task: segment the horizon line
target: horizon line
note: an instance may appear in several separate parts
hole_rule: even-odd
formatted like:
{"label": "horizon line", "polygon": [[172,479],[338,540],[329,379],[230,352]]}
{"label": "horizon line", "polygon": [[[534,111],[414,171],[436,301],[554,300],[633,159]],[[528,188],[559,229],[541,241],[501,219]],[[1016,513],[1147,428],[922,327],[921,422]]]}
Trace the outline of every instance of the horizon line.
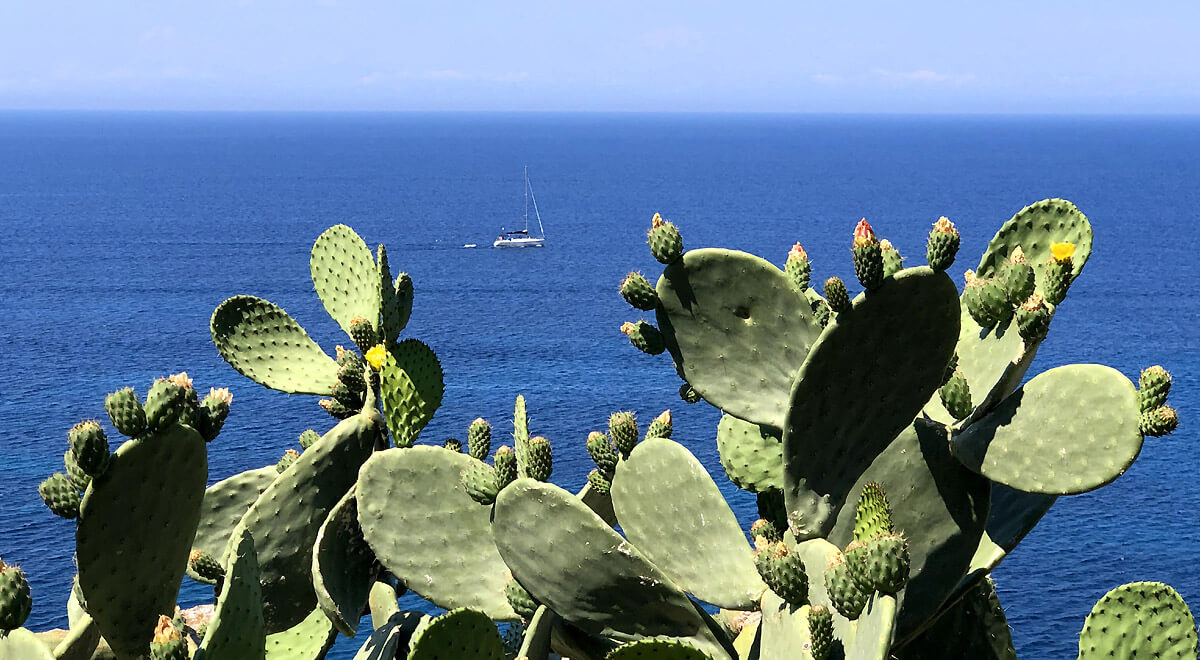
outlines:
{"label": "horizon line", "polygon": [[201,109],[155,108],[0,108],[0,115],[33,114],[89,114],[228,115],[425,115],[475,115],[484,116],[565,115],[676,116],[846,117],[934,117],[1051,118],[1200,118],[1200,111],[1161,111],[1104,112],[1072,111],[1051,112],[975,111],[856,111],[756,110],[502,110],[456,109],[252,109],[218,108]]}

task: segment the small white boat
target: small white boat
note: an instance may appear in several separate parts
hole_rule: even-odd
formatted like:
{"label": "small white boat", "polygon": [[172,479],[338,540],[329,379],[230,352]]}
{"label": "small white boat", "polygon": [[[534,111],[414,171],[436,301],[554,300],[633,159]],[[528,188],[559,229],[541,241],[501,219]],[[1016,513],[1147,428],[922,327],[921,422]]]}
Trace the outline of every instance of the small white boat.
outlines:
{"label": "small white boat", "polygon": [[[493,247],[500,248],[544,247],[545,239],[544,231],[538,210],[536,200],[528,176],[526,166],[524,175],[525,185],[525,229],[501,233],[493,243]],[[531,198],[539,232],[537,236],[532,235],[529,230],[529,218],[528,214]]]}

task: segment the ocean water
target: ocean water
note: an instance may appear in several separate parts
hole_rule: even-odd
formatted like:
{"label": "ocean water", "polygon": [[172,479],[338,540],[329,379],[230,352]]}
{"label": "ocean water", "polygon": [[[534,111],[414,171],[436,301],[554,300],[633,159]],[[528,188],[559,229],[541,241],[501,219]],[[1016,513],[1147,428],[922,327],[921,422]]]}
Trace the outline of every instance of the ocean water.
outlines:
{"label": "ocean water", "polygon": [[[1091,218],[1096,249],[1029,373],[1076,361],[1109,364],[1135,379],[1141,367],[1161,362],[1176,376],[1171,399],[1184,421],[1174,436],[1148,440],[1135,467],[1108,488],[1061,500],[995,575],[1022,658],[1069,658],[1090,605],[1110,588],[1132,579],[1169,581],[1194,605],[1200,604],[1200,500],[1197,422],[1200,365],[1195,235],[1200,204],[1200,118],[1036,118],[639,115],[456,115],[104,114],[0,113],[0,410],[0,556],[27,569],[35,598],[32,629],[63,626],[71,576],[72,524],[50,515],[36,495],[36,484],[61,466],[67,428],[84,418],[103,417],[103,395],[128,384],[143,392],[153,378],[186,369],[199,387],[230,386],[234,409],[221,437],[210,446],[210,481],[275,462],[303,429],[332,426],[313,398],[271,392],[238,375],[220,359],[208,336],[208,316],[226,296],[259,294],[285,307],[328,350],[348,341],[322,310],[307,273],[310,242],[328,225],[351,224],[372,245],[386,242],[393,267],[412,274],[417,302],[405,336],[420,338],[439,352],[446,375],[445,403],[423,437],[428,443],[459,436],[476,415],[491,419],[502,438],[516,393],[527,396],[534,430],[555,445],[555,482],[578,489],[590,466],[582,441],[617,409],[634,409],[646,420],[670,407],[677,435],[726,484],[714,450],[716,411],[681,403],[669,358],[642,356],[617,331],[622,321],[638,318],[615,292],[628,270],[659,273],[643,242],[650,214],[658,210],[681,226],[686,245],[746,249],[781,264],[790,245],[801,240],[814,260],[815,280],[836,274],[853,283],[848,245],[854,223],[863,216],[917,263],[930,222],[942,214],[955,220],[964,237],[956,272],[971,267],[1000,223],[1029,202],[1049,197],[1071,198]],[[528,164],[549,240],[542,250],[506,251],[485,248],[502,227],[520,226],[523,210],[521,170]],[[753,498],[730,487],[730,501],[747,527],[754,517]],[[343,639],[334,657],[349,658],[359,643]],[[199,602],[205,590],[185,587],[184,604]]]}

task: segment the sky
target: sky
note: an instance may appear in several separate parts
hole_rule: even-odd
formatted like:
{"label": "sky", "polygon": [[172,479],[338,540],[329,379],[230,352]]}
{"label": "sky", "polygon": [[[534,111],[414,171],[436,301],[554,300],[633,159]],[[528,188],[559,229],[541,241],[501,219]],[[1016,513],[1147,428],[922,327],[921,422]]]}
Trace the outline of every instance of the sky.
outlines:
{"label": "sky", "polygon": [[1200,2],[1025,1],[783,2],[508,0],[501,2],[404,2],[397,0],[258,0],[132,1],[0,0],[0,109],[143,110],[781,112],[948,113],[1200,113]]}

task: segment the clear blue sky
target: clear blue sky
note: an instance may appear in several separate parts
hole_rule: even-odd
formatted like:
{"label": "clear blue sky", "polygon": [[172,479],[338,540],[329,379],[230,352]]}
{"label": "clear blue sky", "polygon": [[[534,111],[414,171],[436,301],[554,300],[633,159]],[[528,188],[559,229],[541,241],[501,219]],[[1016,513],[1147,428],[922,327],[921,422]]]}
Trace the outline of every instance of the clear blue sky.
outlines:
{"label": "clear blue sky", "polygon": [[620,111],[1200,113],[1200,2],[1017,1],[895,2],[666,2],[506,0],[502,2],[407,2],[376,0],[258,0],[130,1],[0,0],[0,109],[345,110],[575,110]]}

